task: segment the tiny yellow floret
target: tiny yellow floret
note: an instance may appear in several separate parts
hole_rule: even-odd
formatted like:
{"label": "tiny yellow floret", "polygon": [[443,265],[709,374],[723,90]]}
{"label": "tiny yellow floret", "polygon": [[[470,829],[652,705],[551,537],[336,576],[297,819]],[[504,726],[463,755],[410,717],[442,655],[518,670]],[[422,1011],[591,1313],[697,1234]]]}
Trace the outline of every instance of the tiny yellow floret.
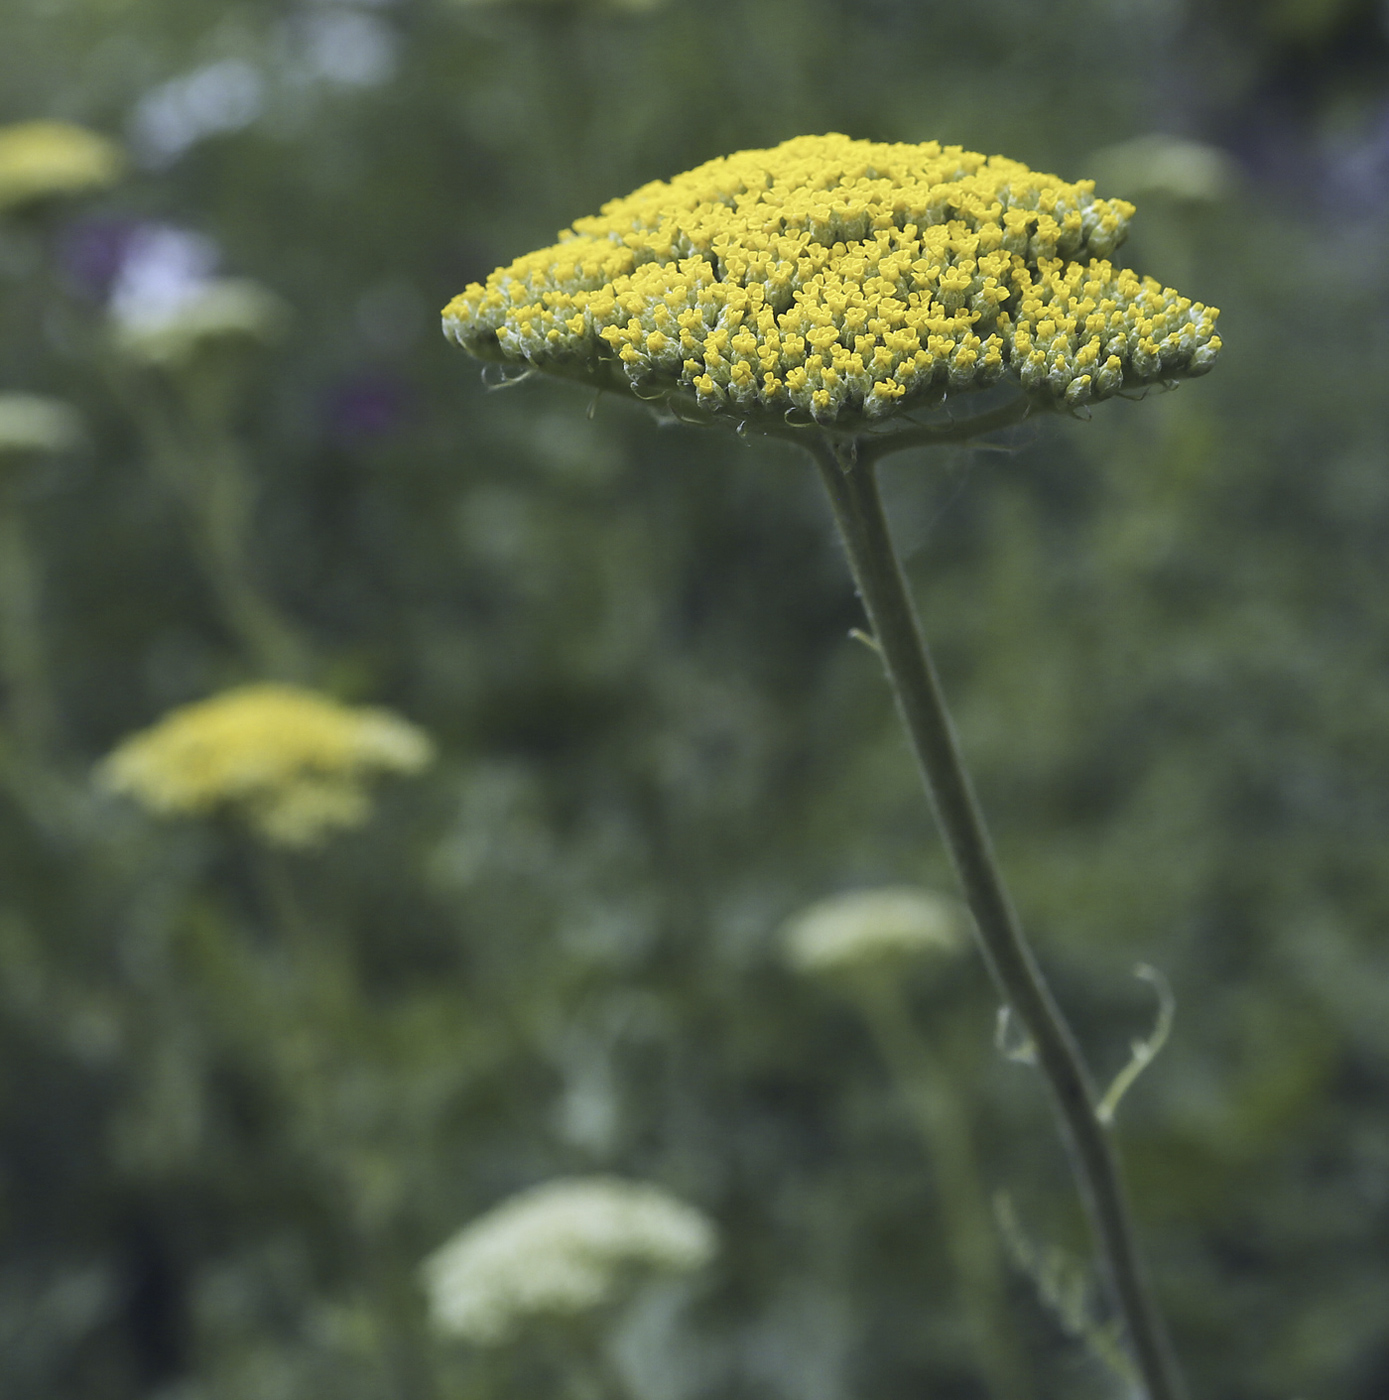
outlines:
{"label": "tiny yellow floret", "polygon": [[443,313],[445,333],[480,358],[561,375],[672,407],[682,403],[735,420],[789,417],[847,431],[957,394],[986,388],[1010,376],[1041,405],[1076,408],[1128,388],[1200,374],[1211,368],[1220,343],[1214,329],[1218,312],[1110,262],[1134,211],[1132,204],[1095,197],[1093,181],[1067,182],[999,156],[988,157],[953,146],[873,143],[831,133],[714,160],[672,180],[651,183],[560,233],[558,244],[524,256],[453,298]]}
{"label": "tiny yellow floret", "polygon": [[304,846],[319,843],[332,829],[361,826],[370,814],[365,781],[375,773],[421,771],[433,757],[433,745],[422,731],[385,709],[347,707],[314,692],[294,686],[266,683],[243,686],[174,710],[151,727],[125,740],[98,766],[97,779],[107,790],[128,795],[158,814],[197,815],[232,809],[273,845]]}
{"label": "tiny yellow floret", "polygon": [[64,122],[37,120],[0,127],[0,212],[54,196],[78,194],[104,188],[115,182],[125,168],[125,158],[119,147],[107,138],[82,127]]}

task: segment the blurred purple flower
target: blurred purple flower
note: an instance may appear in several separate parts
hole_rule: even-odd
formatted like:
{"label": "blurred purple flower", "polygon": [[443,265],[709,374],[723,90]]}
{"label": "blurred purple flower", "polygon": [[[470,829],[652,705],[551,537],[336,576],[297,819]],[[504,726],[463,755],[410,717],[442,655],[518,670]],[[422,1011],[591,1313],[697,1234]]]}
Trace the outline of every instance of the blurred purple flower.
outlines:
{"label": "blurred purple flower", "polygon": [[96,300],[106,300],[143,225],[134,219],[117,217],[82,219],[66,227],[59,238],[57,254],[60,268],[72,284],[82,293]]}
{"label": "blurred purple flower", "polygon": [[115,217],[81,221],[70,226],[60,238],[58,253],[61,269],[84,294],[108,303],[112,314],[120,321],[133,323],[165,316],[205,288],[221,257],[216,244],[205,236],[172,225]]}
{"label": "blurred purple flower", "polygon": [[1346,144],[1328,158],[1325,173],[1326,193],[1335,203],[1353,212],[1372,213],[1381,210],[1389,200],[1389,100],[1375,111],[1358,140]]}
{"label": "blurred purple flower", "polygon": [[366,439],[383,437],[399,430],[408,414],[410,396],[407,387],[399,378],[378,372],[367,371],[348,378],[332,388],[327,396],[326,411],[330,433],[339,441],[351,443]]}

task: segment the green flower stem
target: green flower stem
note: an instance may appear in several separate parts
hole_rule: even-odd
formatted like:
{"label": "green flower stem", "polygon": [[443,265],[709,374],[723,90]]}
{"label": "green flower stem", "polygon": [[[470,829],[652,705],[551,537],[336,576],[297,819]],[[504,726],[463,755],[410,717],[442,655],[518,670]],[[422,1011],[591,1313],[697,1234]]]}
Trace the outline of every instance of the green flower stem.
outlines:
{"label": "green flower stem", "polygon": [[570,1318],[554,1319],[551,1328],[556,1367],[565,1379],[565,1392],[569,1400],[631,1400],[631,1391],[610,1353],[601,1314],[584,1313]]}
{"label": "green flower stem", "polygon": [[298,958],[305,960],[319,951],[311,920],[300,897],[289,857],[283,851],[269,847],[260,837],[252,835],[249,840],[251,862],[267,922],[278,930],[288,949]]}
{"label": "green flower stem", "polygon": [[294,628],[254,582],[249,558],[256,488],[246,457],[225,419],[227,411],[213,396],[185,394],[172,406],[157,385],[123,377],[114,383],[143,435],[154,472],[177,499],[189,520],[198,563],[228,626],[257,670],[266,677],[302,682],[310,670],[305,646]]}
{"label": "green flower stem", "polygon": [[1145,1275],[1114,1147],[1095,1114],[1096,1093],[1076,1040],[1048,988],[1007,895],[976,798],[961,757],[941,689],[891,541],[872,462],[860,461],[855,441],[821,441],[813,447],[873,633],[974,921],[979,945],[998,992],[1032,1042],[1037,1063],[1050,1090],[1103,1265],[1102,1271],[1125,1328],[1149,1400],[1180,1400],[1185,1390]]}
{"label": "green flower stem", "polygon": [[30,549],[19,506],[8,491],[0,493],[0,664],[7,693],[10,726],[16,741],[25,748],[25,761],[31,764],[47,751],[54,737],[55,713],[46,669],[39,616],[39,591],[36,564]]}
{"label": "green flower stem", "polygon": [[1031,1400],[1034,1391],[1015,1342],[1007,1313],[1005,1278],[996,1228],[982,1185],[967,1109],[953,1088],[936,1052],[924,1033],[913,1024],[896,978],[876,976],[863,980],[855,997],[901,1095],[908,1105],[934,1169],[939,1205],[948,1247],[957,1277],[963,1312],[981,1375],[995,1400]]}

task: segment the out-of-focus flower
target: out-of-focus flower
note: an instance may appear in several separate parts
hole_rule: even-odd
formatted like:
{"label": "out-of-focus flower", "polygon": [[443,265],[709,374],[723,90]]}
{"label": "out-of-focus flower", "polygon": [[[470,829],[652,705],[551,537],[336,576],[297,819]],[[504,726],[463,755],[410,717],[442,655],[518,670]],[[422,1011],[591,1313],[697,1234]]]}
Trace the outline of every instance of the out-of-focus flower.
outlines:
{"label": "out-of-focus flower", "polygon": [[200,290],[214,274],[221,257],[215,241],[185,228],[148,222],[127,230],[112,251],[115,261],[110,288],[110,310],[116,320],[123,323],[155,322],[173,313]]}
{"label": "out-of-focus flower", "polygon": [[[504,5],[520,6],[527,3],[542,7],[546,5],[579,5],[586,0],[455,0],[453,2],[467,8],[500,7]],[[667,0],[587,0],[597,7],[636,13],[654,10],[664,5]]]}
{"label": "out-of-focus flower", "polygon": [[384,373],[364,373],[337,385],[327,397],[326,414],[329,428],[335,438],[348,443],[386,436],[396,431],[406,416],[410,398],[407,386],[398,378]]}
{"label": "out-of-focus flower", "polygon": [[374,15],[338,6],[330,6],[301,16],[295,32],[298,43],[298,58],[303,76],[346,86],[367,87],[387,81],[396,69],[396,38],[390,26]]}
{"label": "out-of-focus flower", "polygon": [[279,335],[287,319],[287,308],[280,298],[253,280],[212,276],[219,254],[213,241],[186,230],[151,224],[130,235],[111,289],[110,307],[115,343],[119,351],[145,363],[169,366],[185,363],[201,351],[218,345],[270,343]]}
{"label": "out-of-focus flower", "polygon": [[215,278],[203,283],[178,305],[164,308],[159,315],[148,315],[117,322],[115,344],[124,354],[151,364],[167,366],[188,363],[199,351],[218,345],[271,343],[278,337],[287,318],[287,308],[282,299],[251,279]]}
{"label": "out-of-focus flower", "polygon": [[1225,198],[1239,181],[1238,167],[1233,159],[1221,149],[1204,143],[1153,133],[1103,148],[1092,153],[1086,164],[1100,183],[1137,200],[1150,196],[1164,196],[1178,202],[1192,204],[1213,203]]}
{"label": "out-of-focus flower", "polygon": [[366,780],[378,773],[418,773],[430,762],[434,748],[424,732],[384,709],[347,707],[317,693],[293,686],[266,683],[244,686],[173,711],[153,726],[125,740],[98,766],[98,780],[108,790],[129,795],[161,814],[196,815],[229,808],[238,812],[270,843],[303,847],[320,842],[331,830],[362,825],[369,815]]}
{"label": "out-of-focus flower", "polygon": [[967,914],[956,902],[918,887],[896,886],[848,892],[816,902],[791,920],[784,930],[784,947],[788,962],[799,972],[820,975],[897,966],[919,959],[955,955],[967,947]]}
{"label": "out-of-focus flower", "polygon": [[61,453],[75,448],[82,440],[82,420],[77,410],[65,402],[49,397],[16,392],[0,392],[0,468],[30,458]]}
{"label": "out-of-focus flower", "polygon": [[75,221],[63,229],[57,247],[59,266],[75,288],[88,297],[105,302],[110,295],[135,243],[143,236],[148,226],[129,217],[98,216]]}
{"label": "out-of-focus flower", "polygon": [[531,1318],[576,1315],[612,1301],[643,1271],[679,1273],[695,1270],[710,1261],[717,1245],[713,1225],[702,1213],[652,1185],[603,1176],[554,1180],[515,1196],[473,1222],[426,1260],[422,1268],[433,1323],[439,1331],[486,1346],[504,1342]]}
{"label": "out-of-focus flower", "polygon": [[151,165],[168,164],[207,136],[241,130],[262,114],[266,84],[259,68],[244,59],[227,57],[156,86],[141,98],[132,116],[130,133],[137,155]]}
{"label": "out-of-focus flower", "polygon": [[716,159],[672,180],[653,182],[561,233],[558,244],[524,256],[461,293],[444,310],[444,331],[478,357],[626,392],[673,410],[781,428],[787,415],[851,434],[952,394],[990,387],[1009,376],[1040,406],[1078,407],[1129,388],[1206,372],[1219,352],[1215,311],[1107,260],[1125,236],[1133,205],[1095,197],[1093,181],[1068,183],[1013,161],[938,145],[887,145],[828,134]]}
{"label": "out-of-focus flower", "polygon": [[49,197],[80,194],[104,188],[117,181],[125,166],[125,158],[120,148],[108,138],[82,127],[64,122],[40,120],[0,127],[0,211],[17,208]]}

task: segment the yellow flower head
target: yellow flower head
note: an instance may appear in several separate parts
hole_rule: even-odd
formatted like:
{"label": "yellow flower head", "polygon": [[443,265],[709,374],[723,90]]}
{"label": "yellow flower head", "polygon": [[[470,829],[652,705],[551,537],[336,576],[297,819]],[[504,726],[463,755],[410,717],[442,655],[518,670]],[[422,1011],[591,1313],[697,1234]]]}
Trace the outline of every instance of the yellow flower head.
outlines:
{"label": "yellow flower head", "polygon": [[666,405],[744,421],[787,417],[850,433],[900,412],[1011,378],[1040,404],[1073,408],[1140,385],[1204,373],[1220,350],[1215,311],[1110,262],[1134,209],[1125,201],[1096,198],[1092,181],[1068,183],[1015,162],[936,144],[880,144],[831,134],[716,159],[672,180],[651,183],[561,233],[557,245],[524,256],[454,298],[444,310],[444,331],[479,358],[555,373]]}
{"label": "yellow flower head", "polygon": [[331,829],[362,825],[370,812],[364,782],[374,772],[417,773],[431,761],[433,748],[426,734],[382,708],[348,708],[313,692],[293,686],[266,683],[244,686],[175,710],[150,728],[124,740],[100,766],[97,778],[109,790],[130,795],[154,812],[194,816],[229,807],[245,817],[262,836],[276,845],[303,846],[320,842]]}
{"label": "yellow flower head", "polygon": [[56,121],[31,121],[0,128],[0,210],[21,206],[46,197],[76,194],[107,187],[121,175],[126,161],[119,147],[108,139],[83,127]]}

